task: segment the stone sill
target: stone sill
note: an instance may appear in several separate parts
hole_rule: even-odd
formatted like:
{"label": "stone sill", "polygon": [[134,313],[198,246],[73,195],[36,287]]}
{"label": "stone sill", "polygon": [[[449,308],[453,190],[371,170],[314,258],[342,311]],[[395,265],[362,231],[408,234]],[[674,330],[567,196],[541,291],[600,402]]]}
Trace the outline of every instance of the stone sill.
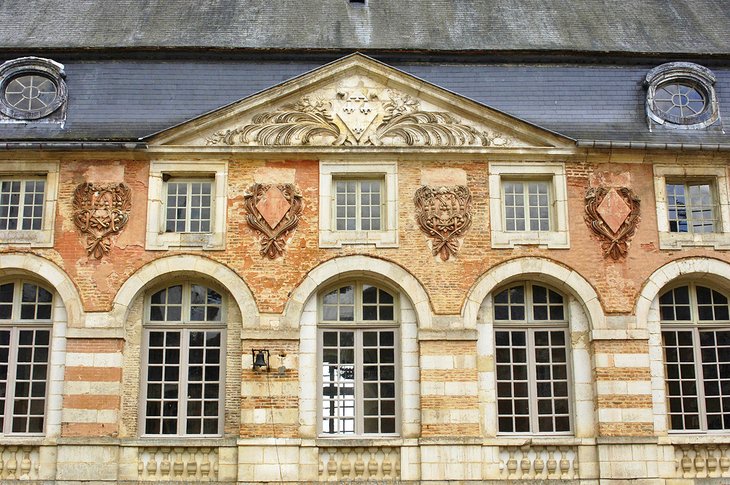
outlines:
{"label": "stone sill", "polygon": [[596,445],[628,445],[651,444],[657,444],[659,439],[655,436],[611,436],[607,437],[600,437],[596,438]]}
{"label": "stone sill", "polygon": [[360,447],[398,447],[403,446],[404,440],[399,437],[387,438],[389,437],[380,437],[376,438],[319,438],[315,439],[315,446],[320,448],[343,447],[355,448]]}
{"label": "stone sill", "polygon": [[120,441],[120,446],[127,447],[167,447],[171,448],[176,447],[235,447],[237,443],[235,438],[223,438],[219,437],[207,438],[166,437],[151,437],[149,438],[138,438],[131,440],[126,440]]}
{"label": "stone sill", "polygon": [[597,443],[595,438],[577,438],[573,436],[544,436],[516,437],[502,436],[500,437],[487,439],[483,440],[483,445],[488,446],[499,446],[501,447],[508,446],[516,447],[527,446],[593,446]]}
{"label": "stone sill", "polygon": [[237,443],[235,438],[223,438],[219,437],[207,438],[190,438],[175,436],[168,437],[134,438],[92,437],[72,437],[60,438],[56,441],[58,445],[76,446],[107,446],[138,447],[142,448],[147,447],[208,447],[212,448],[219,447],[235,447]]}
{"label": "stone sill", "polygon": [[478,337],[478,333],[476,329],[419,329],[418,334],[418,341],[436,341],[443,340],[466,341],[476,341]]}
{"label": "stone sill", "polygon": [[671,445],[715,444],[730,444],[730,436],[725,432],[718,432],[718,434],[672,434],[665,436],[659,437],[658,444]]}
{"label": "stone sill", "polygon": [[20,436],[17,435],[13,436],[0,436],[0,446],[52,446],[56,445],[56,440],[42,436]]}

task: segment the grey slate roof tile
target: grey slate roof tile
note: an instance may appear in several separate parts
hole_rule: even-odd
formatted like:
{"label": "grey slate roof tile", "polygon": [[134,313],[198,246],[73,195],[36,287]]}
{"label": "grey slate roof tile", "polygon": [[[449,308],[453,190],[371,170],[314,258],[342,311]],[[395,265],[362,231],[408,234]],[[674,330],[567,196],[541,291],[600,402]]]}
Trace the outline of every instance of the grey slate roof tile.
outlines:
{"label": "grey slate roof tile", "polygon": [[[67,118],[64,127],[39,123],[19,124],[0,123],[0,140],[135,140],[191,119],[266,89],[285,80],[320,66],[311,62],[133,61],[110,60],[88,62],[72,61],[65,63],[69,90]],[[660,143],[730,143],[730,136],[716,129],[692,131],[659,129],[649,133],[644,113],[645,92],[641,84],[651,65],[596,66],[539,64],[506,65],[502,64],[422,64],[411,63],[394,66],[434,84],[532,123],[576,139],[599,140],[642,141]],[[730,67],[712,68],[718,79],[716,87],[722,114],[730,113]]]}
{"label": "grey slate roof tile", "polygon": [[175,0],[3,0],[0,4],[0,46],[7,48],[161,48],[407,50],[424,51],[560,51],[726,54],[730,51],[727,29],[730,24],[730,12],[726,0],[511,0],[368,0],[367,6],[351,4],[345,0],[274,0]]}

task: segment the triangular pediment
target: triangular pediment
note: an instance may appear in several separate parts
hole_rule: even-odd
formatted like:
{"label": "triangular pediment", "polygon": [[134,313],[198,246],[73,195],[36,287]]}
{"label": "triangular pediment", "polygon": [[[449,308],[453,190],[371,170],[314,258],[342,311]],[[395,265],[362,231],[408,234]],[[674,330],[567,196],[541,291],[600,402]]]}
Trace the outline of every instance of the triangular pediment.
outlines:
{"label": "triangular pediment", "polygon": [[197,147],[356,147],[439,148],[484,148],[567,147],[574,146],[571,140],[453,93],[360,54],[353,54],[286,82],[150,137],[150,145]]}

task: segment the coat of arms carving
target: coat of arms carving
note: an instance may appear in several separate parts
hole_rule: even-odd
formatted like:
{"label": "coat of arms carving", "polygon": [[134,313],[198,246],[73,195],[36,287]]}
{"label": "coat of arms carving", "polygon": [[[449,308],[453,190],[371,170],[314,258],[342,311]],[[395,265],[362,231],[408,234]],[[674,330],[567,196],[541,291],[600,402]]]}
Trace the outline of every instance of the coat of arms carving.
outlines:
{"label": "coat of arms carving", "polygon": [[439,255],[443,261],[448,260],[451,255],[455,255],[459,248],[459,238],[463,236],[470,226],[472,221],[471,208],[471,195],[468,187],[461,185],[449,187],[439,187],[423,186],[416,191],[414,201],[417,211],[417,220],[422,230],[431,238],[433,255]]}
{"label": "coat of arms carving", "polygon": [[503,147],[513,144],[513,140],[503,135],[482,129],[450,113],[426,107],[421,101],[407,94],[379,85],[356,79],[342,84],[333,91],[327,89],[302,96],[296,101],[282,105],[273,110],[257,113],[246,123],[236,127],[219,130],[205,138],[208,145],[318,146],[406,146]]}
{"label": "coat of arms carving", "polygon": [[72,204],[74,221],[77,227],[87,238],[86,253],[99,259],[110,253],[112,242],[111,237],[120,233],[128,221],[131,208],[131,189],[123,183],[97,184],[86,182],[77,186]]}
{"label": "coat of arms carving", "polygon": [[585,199],[585,221],[590,228],[599,238],[605,255],[617,260],[627,255],[629,242],[635,233],[640,217],[640,198],[630,189],[624,186],[619,188],[600,186],[588,189]]}
{"label": "coat of arms carving", "polygon": [[283,254],[286,244],[286,240],[298,225],[303,207],[301,194],[298,188],[293,184],[265,184],[255,183],[244,194],[248,225],[260,234],[261,255],[273,259]]}

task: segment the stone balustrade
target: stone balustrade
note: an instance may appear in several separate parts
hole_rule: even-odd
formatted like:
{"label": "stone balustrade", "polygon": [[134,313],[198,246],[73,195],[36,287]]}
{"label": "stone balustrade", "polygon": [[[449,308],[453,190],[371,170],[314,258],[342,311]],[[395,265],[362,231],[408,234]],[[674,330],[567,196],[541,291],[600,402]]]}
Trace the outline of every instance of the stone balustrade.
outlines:
{"label": "stone balustrade", "polygon": [[372,446],[370,447],[325,447],[319,449],[319,480],[324,481],[348,481],[373,480],[386,482],[400,479],[400,447]]}
{"label": "stone balustrade", "polygon": [[577,446],[531,445],[519,446],[501,446],[499,450],[501,478],[514,479],[553,479],[570,480],[579,478]]}
{"label": "stone balustrade", "polygon": [[675,459],[677,475],[683,478],[699,478],[730,477],[730,444],[679,444],[674,446]]}
{"label": "stone balustrade", "polygon": [[6,480],[19,479],[38,479],[39,457],[39,447],[35,446],[0,446],[0,479]]}
{"label": "stone balustrade", "polygon": [[219,453],[217,447],[206,447],[198,446],[179,447],[147,446],[138,448],[138,479],[148,481],[212,481],[218,479]]}

